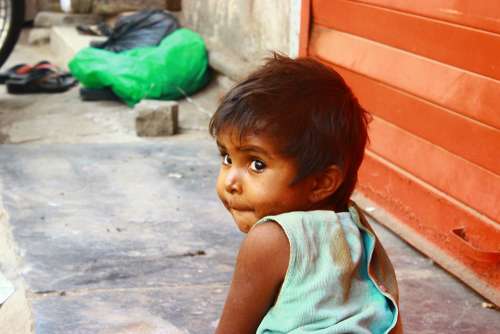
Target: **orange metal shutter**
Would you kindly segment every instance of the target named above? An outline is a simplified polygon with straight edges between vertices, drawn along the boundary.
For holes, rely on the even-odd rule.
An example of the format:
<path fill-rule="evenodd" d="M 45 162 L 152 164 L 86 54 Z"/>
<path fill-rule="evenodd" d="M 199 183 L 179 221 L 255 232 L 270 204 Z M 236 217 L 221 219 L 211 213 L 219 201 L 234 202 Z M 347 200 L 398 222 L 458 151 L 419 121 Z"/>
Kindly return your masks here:
<path fill-rule="evenodd" d="M 370 126 L 371 141 L 360 174 L 358 189 L 367 197 L 398 218 L 400 225 L 390 227 L 404 238 L 498 305 L 500 298 L 500 1 L 467 1 L 367 0 L 361 1 L 339 0 L 304 0 L 302 10 L 301 55 L 315 58 L 329 65 L 342 75 L 358 97 L 361 104 L 375 116 Z"/>

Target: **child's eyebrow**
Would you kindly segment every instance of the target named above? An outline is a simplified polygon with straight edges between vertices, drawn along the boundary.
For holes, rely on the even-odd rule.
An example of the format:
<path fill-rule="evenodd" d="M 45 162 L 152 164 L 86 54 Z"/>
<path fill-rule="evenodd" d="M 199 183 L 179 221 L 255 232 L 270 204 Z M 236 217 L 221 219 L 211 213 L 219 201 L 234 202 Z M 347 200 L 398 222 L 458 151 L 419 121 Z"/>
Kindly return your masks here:
<path fill-rule="evenodd" d="M 241 152 L 248 153 L 253 153 L 267 156 L 268 157 L 272 157 L 273 155 L 268 152 L 264 149 L 259 146 L 251 145 L 243 145 L 245 146 L 238 147 L 237 150 Z M 223 144 L 218 141 L 216 141 L 217 146 L 220 151 L 224 151 L 228 150 L 226 148 Z"/>
<path fill-rule="evenodd" d="M 251 153 L 255 153 L 262 154 L 267 156 L 271 156 L 270 155 L 267 151 L 262 148 L 258 146 L 250 145 L 246 146 L 243 146 L 238 149 L 242 152 Z"/>

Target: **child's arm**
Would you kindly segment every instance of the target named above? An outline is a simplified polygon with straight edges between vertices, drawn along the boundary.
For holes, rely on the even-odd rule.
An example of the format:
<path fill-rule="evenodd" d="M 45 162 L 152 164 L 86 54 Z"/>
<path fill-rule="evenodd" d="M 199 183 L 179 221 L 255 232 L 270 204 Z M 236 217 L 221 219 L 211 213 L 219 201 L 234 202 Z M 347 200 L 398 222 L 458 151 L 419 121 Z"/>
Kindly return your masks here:
<path fill-rule="evenodd" d="M 274 303 L 283 282 L 288 266 L 290 248 L 288 240 L 284 232 L 278 224 L 269 222 L 255 226 L 249 233 L 241 245 L 230 289 L 217 330 L 215 334 L 254 334 L 266 313 Z"/>

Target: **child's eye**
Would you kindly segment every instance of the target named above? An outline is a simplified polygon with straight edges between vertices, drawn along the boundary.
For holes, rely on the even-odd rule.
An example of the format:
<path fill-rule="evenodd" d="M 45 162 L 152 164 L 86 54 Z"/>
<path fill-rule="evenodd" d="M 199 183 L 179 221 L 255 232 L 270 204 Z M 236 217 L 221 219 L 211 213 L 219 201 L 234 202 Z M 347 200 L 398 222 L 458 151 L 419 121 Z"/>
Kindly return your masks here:
<path fill-rule="evenodd" d="M 256 172 L 262 172 L 266 167 L 265 163 L 259 160 L 253 160 L 250 166 L 251 169 Z"/>
<path fill-rule="evenodd" d="M 227 153 L 222 155 L 223 163 L 225 165 L 231 165 L 232 163 L 232 161 L 228 154 Z"/>

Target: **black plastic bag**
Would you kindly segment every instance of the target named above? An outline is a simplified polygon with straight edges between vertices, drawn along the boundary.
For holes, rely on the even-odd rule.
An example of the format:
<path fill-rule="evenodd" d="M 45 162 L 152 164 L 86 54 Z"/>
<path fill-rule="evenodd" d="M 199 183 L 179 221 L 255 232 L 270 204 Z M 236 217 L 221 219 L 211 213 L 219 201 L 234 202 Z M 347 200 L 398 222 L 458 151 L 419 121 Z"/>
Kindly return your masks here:
<path fill-rule="evenodd" d="M 168 35 L 180 27 L 176 18 L 168 12 L 161 10 L 144 10 L 134 14 L 123 17 L 118 20 L 112 30 L 111 34 L 107 40 L 103 42 L 92 42 L 91 46 L 97 48 L 105 49 L 114 52 L 120 52 L 134 48 L 152 46 L 156 46 Z"/>

